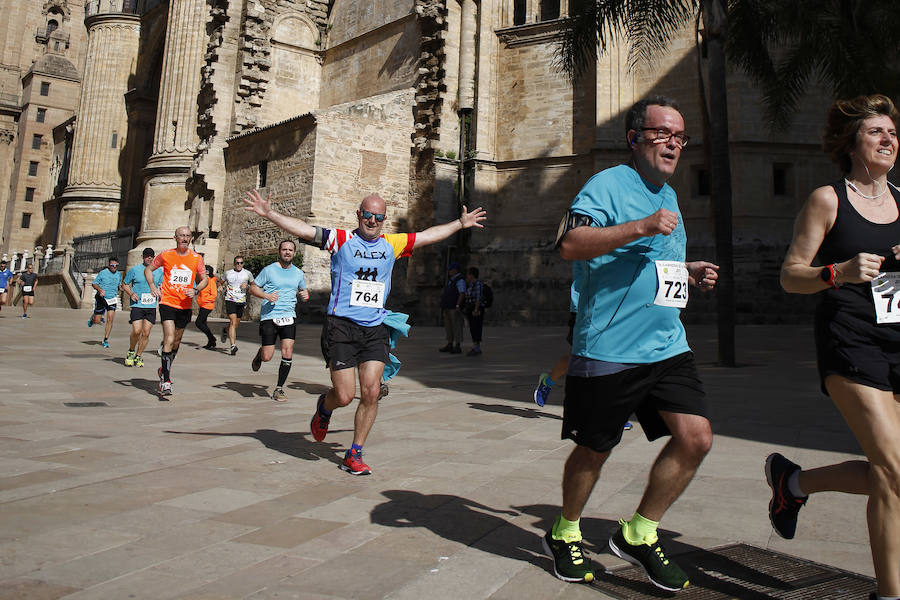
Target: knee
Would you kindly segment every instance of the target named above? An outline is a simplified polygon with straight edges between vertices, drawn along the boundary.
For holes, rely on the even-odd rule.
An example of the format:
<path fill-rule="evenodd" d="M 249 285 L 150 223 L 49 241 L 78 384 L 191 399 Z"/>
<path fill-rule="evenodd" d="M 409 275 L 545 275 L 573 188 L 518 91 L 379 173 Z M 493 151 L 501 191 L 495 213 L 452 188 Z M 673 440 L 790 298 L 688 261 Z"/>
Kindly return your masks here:
<path fill-rule="evenodd" d="M 380 382 L 376 382 L 375 384 L 368 384 L 364 386 L 361 385 L 360 395 L 360 399 L 363 404 L 371 405 L 377 403 L 379 392 L 380 394 Z"/>
<path fill-rule="evenodd" d="M 578 445 L 572 452 L 568 460 L 569 466 L 581 470 L 588 470 L 599 471 L 611 453 L 609 451 L 599 452 L 592 449 L 586 446 Z"/>
<path fill-rule="evenodd" d="M 886 498 L 892 499 L 895 503 L 900 501 L 900 456 L 884 463 L 870 463 L 869 474 L 869 478 L 872 490 L 871 495 L 877 495 Z"/>
<path fill-rule="evenodd" d="M 681 447 L 684 454 L 688 459 L 698 464 L 701 462 L 711 449 L 713 441 L 713 435 L 711 430 L 708 426 L 694 429 L 689 434 L 678 439 L 678 442 Z"/>
<path fill-rule="evenodd" d="M 333 394 L 339 407 L 344 407 L 348 405 L 352 402 L 354 395 L 354 390 L 339 390 L 335 387 L 332 391 Z"/>

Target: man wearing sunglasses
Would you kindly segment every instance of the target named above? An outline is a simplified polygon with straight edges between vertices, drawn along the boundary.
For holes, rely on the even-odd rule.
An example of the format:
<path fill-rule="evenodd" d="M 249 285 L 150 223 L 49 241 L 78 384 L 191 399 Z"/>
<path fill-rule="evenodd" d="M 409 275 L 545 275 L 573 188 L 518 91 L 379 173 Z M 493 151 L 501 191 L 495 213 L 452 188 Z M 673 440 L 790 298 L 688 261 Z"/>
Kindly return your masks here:
<path fill-rule="evenodd" d="M 109 348 L 108 338 L 112 328 L 115 315 L 119 305 L 119 293 L 122 277 L 118 269 L 119 264 L 117 257 L 111 257 L 108 262 L 108 267 L 97 274 L 91 286 L 96 290 L 94 311 L 89 320 L 88 327 L 99 324 L 102 317 L 106 317 L 104 336 L 102 343 L 102 348 Z"/>
<path fill-rule="evenodd" d="M 243 268 L 244 258 L 239 255 L 234 258 L 234 267 L 225 273 L 226 288 L 225 297 L 225 307 L 229 322 L 223 330 L 221 340 L 224 344 L 227 339 L 230 343 L 230 354 L 234 356 L 237 352 L 236 339 L 237 327 L 242 317 L 246 305 L 248 288 L 253 281 L 253 274 Z"/>
<path fill-rule="evenodd" d="M 381 234 L 386 218 L 386 202 L 376 194 L 365 197 L 356 212 L 358 227 L 353 231 L 313 226 L 300 219 L 280 214 L 272 208 L 269 198 L 263 198 L 257 190 L 251 190 L 245 200 L 245 209 L 263 217 L 307 243 L 331 253 L 331 292 L 321 339 L 323 355 L 330 370 L 333 387 L 320 396 L 311 423 L 311 431 L 316 441 L 322 441 L 327 433 L 332 410 L 349 405 L 355 396 L 357 371 L 360 385 L 360 402 L 356 410 L 353 441 L 340 468 L 354 475 L 367 475 L 372 471 L 362 460 L 362 447 L 376 418 L 381 379 L 388 356 L 389 341 L 387 327 L 382 323 L 386 315 L 385 303 L 390 291 L 392 269 L 396 259 L 410 255 L 414 249 L 438 242 L 465 228 L 481 227 L 487 213 L 479 207 L 470 212 L 463 206 L 461 217 L 451 222 L 434 226 L 417 233 Z"/>
<path fill-rule="evenodd" d="M 593 581 L 594 574 L 583 547 L 579 519 L 607 457 L 621 439 L 624 424 L 636 413 L 648 440 L 671 436 L 650 469 L 649 480 L 635 514 L 627 521 L 623 519 L 609 541 L 610 549 L 621 558 L 642 567 L 653 584 L 674 592 L 688 586 L 688 578 L 663 549 L 657 535 L 657 523 L 690 482 L 713 442 L 706 400 L 680 318 L 680 309 L 686 306 L 688 283 L 706 291 L 716 284 L 718 266 L 708 262 L 685 262 L 686 234 L 674 190 L 668 185 L 688 139 L 683 118 L 674 100 L 659 96 L 640 101 L 626 114 L 625 135 L 631 154 L 630 161 L 595 174 L 577 195 L 562 224 L 557 242 L 563 259 L 573 261 L 579 284 L 572 353 L 567 372 L 562 435 L 577 444 L 566 461 L 563 476 L 563 504 L 561 512 L 543 540 L 544 550 L 553 558 L 556 577 L 570 582 Z"/>

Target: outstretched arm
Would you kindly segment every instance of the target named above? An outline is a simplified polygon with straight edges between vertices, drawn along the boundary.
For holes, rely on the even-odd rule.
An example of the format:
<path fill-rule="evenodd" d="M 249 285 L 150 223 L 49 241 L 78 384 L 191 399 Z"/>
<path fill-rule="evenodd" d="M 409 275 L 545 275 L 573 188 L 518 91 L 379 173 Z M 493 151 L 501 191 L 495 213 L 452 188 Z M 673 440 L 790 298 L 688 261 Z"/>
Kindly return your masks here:
<path fill-rule="evenodd" d="M 474 227 L 483 228 L 482 221 L 486 220 L 486 212 L 480 207 L 474 209 L 469 213 L 464 205 L 461 216 L 456 220 L 440 225 L 436 225 L 417 233 L 415 239 L 415 248 L 439 242 L 449 237 L 453 234 L 463 229 Z"/>
<path fill-rule="evenodd" d="M 306 241 L 312 241 L 316 233 L 316 229 L 302 220 L 294 217 L 290 217 L 277 212 L 271 207 L 270 202 L 271 194 L 264 199 L 258 191 L 254 189 L 247 193 L 247 197 L 244 198 L 245 210 L 252 212 L 267 219 L 283 230 L 296 236 Z"/>

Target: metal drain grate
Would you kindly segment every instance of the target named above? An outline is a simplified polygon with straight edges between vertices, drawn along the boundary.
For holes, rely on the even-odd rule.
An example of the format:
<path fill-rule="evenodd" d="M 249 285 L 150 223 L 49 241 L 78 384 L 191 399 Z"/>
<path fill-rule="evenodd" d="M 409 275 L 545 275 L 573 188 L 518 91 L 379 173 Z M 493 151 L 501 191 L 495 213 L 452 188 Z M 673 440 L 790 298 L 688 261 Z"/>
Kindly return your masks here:
<path fill-rule="evenodd" d="M 64 406 L 69 407 L 74 407 L 78 408 L 85 407 L 104 407 L 109 406 L 106 402 L 99 401 L 95 402 L 63 402 Z"/>
<path fill-rule="evenodd" d="M 691 583 L 687 589 L 677 593 L 678 600 L 858 600 L 865 600 L 868 593 L 876 588 L 874 580 L 860 575 L 775 552 L 743 544 L 736 544 L 710 550 L 698 550 L 678 555 L 675 560 L 689 575 Z M 671 598 L 676 595 L 657 588 L 648 581 L 642 569 L 636 566 L 628 566 L 600 573 L 592 585 L 609 595 L 620 600 L 642 600 L 656 598 Z"/>

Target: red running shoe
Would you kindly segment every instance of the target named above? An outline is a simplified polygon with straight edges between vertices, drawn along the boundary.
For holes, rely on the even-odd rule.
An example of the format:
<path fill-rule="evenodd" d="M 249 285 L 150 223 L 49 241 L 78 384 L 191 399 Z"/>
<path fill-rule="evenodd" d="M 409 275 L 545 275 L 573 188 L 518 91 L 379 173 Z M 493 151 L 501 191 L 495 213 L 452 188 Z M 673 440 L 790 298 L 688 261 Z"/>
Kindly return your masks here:
<path fill-rule="evenodd" d="M 371 469 L 362 460 L 362 451 L 355 451 L 351 449 L 347 451 L 344 461 L 340 466 L 341 469 L 353 475 L 367 475 L 371 474 Z"/>
<path fill-rule="evenodd" d="M 318 442 L 323 441 L 327 433 L 330 420 L 330 417 L 326 417 L 320 413 L 320 409 L 324 402 L 325 394 L 321 394 L 319 398 L 316 411 L 311 420 L 310 425 L 310 429 L 314 439 Z"/>

